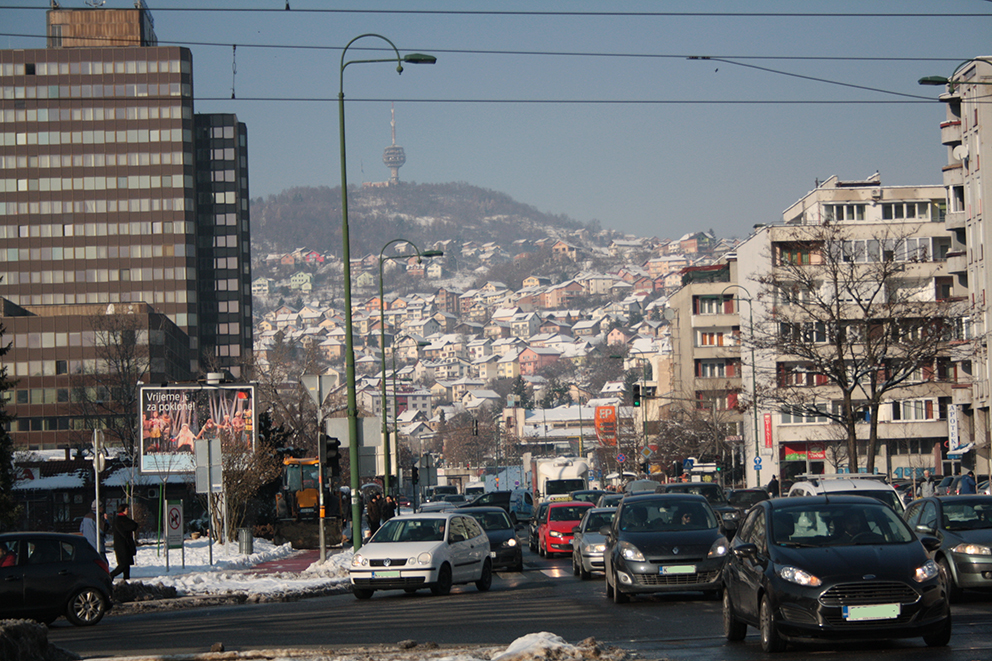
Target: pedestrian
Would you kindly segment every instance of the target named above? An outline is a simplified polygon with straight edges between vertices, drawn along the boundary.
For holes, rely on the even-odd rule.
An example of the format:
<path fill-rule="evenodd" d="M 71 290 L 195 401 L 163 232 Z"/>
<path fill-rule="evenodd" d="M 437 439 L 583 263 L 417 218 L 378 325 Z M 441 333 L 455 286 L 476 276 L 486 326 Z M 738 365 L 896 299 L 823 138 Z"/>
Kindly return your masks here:
<path fill-rule="evenodd" d="M 386 521 L 392 518 L 396 513 L 396 503 L 394 499 L 391 495 L 387 495 L 384 500 L 383 504 L 381 517 L 382 521 Z"/>
<path fill-rule="evenodd" d="M 922 498 L 930 497 L 935 495 L 936 487 L 935 483 L 929 470 L 928 469 L 923 472 L 923 478 L 919 486 L 919 497 Z"/>
<path fill-rule="evenodd" d="M 366 509 L 369 531 L 369 537 L 373 536 L 378 529 L 380 524 L 381 514 L 382 513 L 379 493 L 375 492 L 370 497 Z"/>
<path fill-rule="evenodd" d="M 958 494 L 976 494 L 977 492 L 975 476 L 973 471 L 969 471 L 960 481 L 958 490 Z"/>
<path fill-rule="evenodd" d="M 766 488 L 766 489 L 771 497 L 776 497 L 780 496 L 780 488 L 777 476 L 773 475 Z"/>
<path fill-rule="evenodd" d="M 96 516 L 97 501 L 93 500 L 91 507 L 91 511 L 86 514 L 81 521 L 79 531 L 96 550 L 103 556 L 105 552 L 104 535 L 107 529 L 106 516 L 105 513 L 102 521 L 98 523 Z"/>
<path fill-rule="evenodd" d="M 112 578 L 121 573 L 125 581 L 130 580 L 130 568 L 134 563 L 134 558 L 136 554 L 136 545 L 134 534 L 137 529 L 137 523 L 129 515 L 129 505 L 125 502 L 118 507 L 117 513 L 112 524 L 115 554 L 117 562 L 117 566 L 111 574 Z"/>

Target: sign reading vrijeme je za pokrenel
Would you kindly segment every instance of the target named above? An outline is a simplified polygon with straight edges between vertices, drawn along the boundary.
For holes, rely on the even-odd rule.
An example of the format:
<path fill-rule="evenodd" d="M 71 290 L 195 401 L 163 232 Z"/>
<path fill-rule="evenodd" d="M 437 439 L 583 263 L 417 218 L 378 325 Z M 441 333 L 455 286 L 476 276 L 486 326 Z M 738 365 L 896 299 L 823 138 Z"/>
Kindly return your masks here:
<path fill-rule="evenodd" d="M 140 389 L 141 471 L 148 473 L 172 473 L 193 471 L 195 467 L 193 451 L 196 440 L 219 439 L 226 452 L 242 449 L 255 450 L 256 424 L 254 408 L 254 387 L 248 384 L 226 385 L 216 386 L 171 386 L 159 387 L 145 386 Z"/>

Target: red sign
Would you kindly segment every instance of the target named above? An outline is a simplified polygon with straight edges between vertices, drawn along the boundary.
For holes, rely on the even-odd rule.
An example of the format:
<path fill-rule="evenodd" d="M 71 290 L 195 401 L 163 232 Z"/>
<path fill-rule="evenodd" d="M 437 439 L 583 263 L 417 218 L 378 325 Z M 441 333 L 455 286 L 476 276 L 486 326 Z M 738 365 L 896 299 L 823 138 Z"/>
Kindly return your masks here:
<path fill-rule="evenodd" d="M 770 449 L 773 447 L 772 424 L 772 414 L 766 413 L 764 417 L 765 448 Z"/>
<path fill-rule="evenodd" d="M 595 429 L 600 445 L 605 446 L 616 446 L 617 442 L 616 411 L 616 406 L 597 406 L 595 409 Z"/>

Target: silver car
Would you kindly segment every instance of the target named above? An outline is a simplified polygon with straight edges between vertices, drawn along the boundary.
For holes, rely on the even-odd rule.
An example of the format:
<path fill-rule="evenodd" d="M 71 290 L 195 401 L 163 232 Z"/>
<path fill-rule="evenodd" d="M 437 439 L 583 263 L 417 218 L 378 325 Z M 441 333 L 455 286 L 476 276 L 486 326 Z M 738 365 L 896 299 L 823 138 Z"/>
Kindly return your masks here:
<path fill-rule="evenodd" d="M 606 508 L 594 508 L 587 511 L 583 517 L 579 526 L 574 527 L 572 562 L 573 574 L 585 580 L 590 578 L 593 571 L 602 572 L 604 568 L 605 537 L 600 533 L 600 529 L 611 524 L 617 508 L 610 507 Z"/>

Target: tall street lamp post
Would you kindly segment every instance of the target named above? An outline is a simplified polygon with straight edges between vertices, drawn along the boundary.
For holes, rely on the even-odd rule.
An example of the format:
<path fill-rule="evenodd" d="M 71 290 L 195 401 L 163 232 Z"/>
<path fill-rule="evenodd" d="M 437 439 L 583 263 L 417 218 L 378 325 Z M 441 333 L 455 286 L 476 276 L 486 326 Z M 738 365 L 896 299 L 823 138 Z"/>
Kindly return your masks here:
<path fill-rule="evenodd" d="M 345 344 L 347 410 L 349 434 L 349 454 L 350 466 L 353 548 L 357 551 L 361 546 L 361 506 L 359 501 L 360 487 L 359 481 L 358 424 L 352 313 L 350 246 L 348 215 L 345 127 L 343 79 L 345 69 L 349 64 L 364 63 L 393 62 L 394 58 L 356 60 L 346 61 L 347 50 L 357 41 L 367 37 L 374 37 L 384 41 L 394 50 L 398 74 L 403 72 L 403 62 L 422 64 L 432 64 L 437 61 L 433 56 L 416 53 L 412 53 L 401 57 L 398 50 L 390 40 L 378 34 L 367 33 L 354 38 L 346 45 L 341 55 L 338 103 L 342 209 L 342 222 L 344 305 L 346 332 Z"/>
<path fill-rule="evenodd" d="M 754 424 L 754 436 L 755 458 L 754 468 L 757 488 L 761 486 L 761 474 L 760 465 L 757 460 L 760 455 L 759 436 L 759 423 L 757 401 L 756 378 L 757 367 L 755 358 L 754 339 L 753 304 L 753 300 L 749 291 L 743 286 L 736 284 L 731 284 L 725 288 L 721 293 L 721 298 L 728 290 L 736 288 L 744 292 L 748 298 L 741 298 L 738 294 L 737 301 L 747 301 L 749 305 L 749 318 L 751 341 L 751 347 L 750 351 L 751 355 L 752 373 L 751 377 L 752 385 L 752 400 L 751 404 L 753 412 Z"/>
<path fill-rule="evenodd" d="M 442 251 L 430 250 L 421 252 L 417 246 L 410 241 L 401 238 L 397 238 L 387 243 L 380 252 L 379 261 L 379 292 L 380 326 L 381 380 L 381 400 L 382 438 L 384 449 L 384 469 L 383 486 L 384 494 L 389 494 L 389 484 L 391 472 L 391 444 L 387 424 L 387 395 L 386 380 L 384 294 L 384 261 L 401 259 L 401 256 L 385 256 L 385 250 L 395 243 L 404 242 L 413 247 L 416 252 L 418 263 L 422 263 L 424 257 L 436 257 L 444 255 Z M 394 415 L 396 408 L 396 388 L 394 382 L 393 397 Z M 394 423 L 394 436 L 397 430 Z"/>

